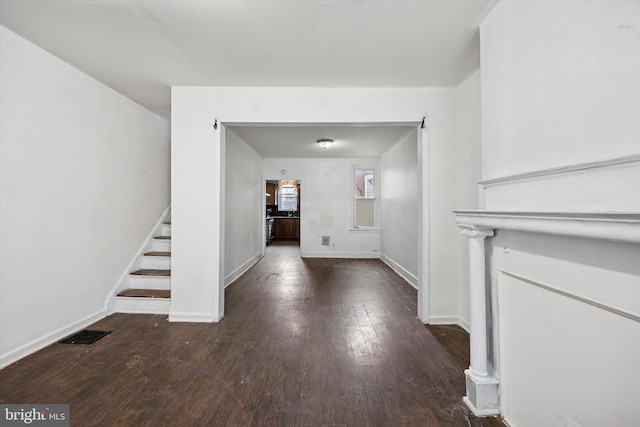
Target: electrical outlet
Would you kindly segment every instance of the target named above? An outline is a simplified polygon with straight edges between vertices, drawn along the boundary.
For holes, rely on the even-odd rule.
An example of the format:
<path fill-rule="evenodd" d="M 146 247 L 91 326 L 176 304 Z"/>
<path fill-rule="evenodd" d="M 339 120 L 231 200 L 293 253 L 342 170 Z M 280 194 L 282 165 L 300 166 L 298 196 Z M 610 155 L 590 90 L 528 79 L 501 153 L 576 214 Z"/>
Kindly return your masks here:
<path fill-rule="evenodd" d="M 330 244 L 330 236 L 322 236 L 322 245 L 325 246 L 329 246 Z"/>

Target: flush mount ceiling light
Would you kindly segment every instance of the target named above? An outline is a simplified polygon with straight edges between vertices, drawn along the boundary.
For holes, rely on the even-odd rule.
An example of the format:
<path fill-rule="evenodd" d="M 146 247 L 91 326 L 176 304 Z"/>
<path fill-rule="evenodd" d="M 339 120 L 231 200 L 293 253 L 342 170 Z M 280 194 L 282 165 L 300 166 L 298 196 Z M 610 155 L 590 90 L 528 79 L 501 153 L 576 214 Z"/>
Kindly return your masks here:
<path fill-rule="evenodd" d="M 334 141 L 333 139 L 323 138 L 322 139 L 318 139 L 317 142 L 323 149 L 326 149 L 331 146 L 331 145 Z"/>

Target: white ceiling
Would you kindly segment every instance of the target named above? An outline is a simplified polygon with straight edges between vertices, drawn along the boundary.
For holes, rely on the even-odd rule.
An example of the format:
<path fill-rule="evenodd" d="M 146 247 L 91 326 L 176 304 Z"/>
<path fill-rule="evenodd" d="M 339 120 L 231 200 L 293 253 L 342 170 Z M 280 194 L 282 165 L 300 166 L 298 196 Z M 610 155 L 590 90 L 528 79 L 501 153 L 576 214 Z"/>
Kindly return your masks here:
<path fill-rule="evenodd" d="M 478 25 L 497 0 L 428 0 L 335 1 L 269 0 L 0 0 L 0 24 L 36 44 L 85 73 L 151 110 L 166 116 L 170 109 L 170 86 L 431 87 L 457 86 L 479 67 Z M 378 157 L 414 126 L 374 127 L 323 126 L 276 127 L 235 126 L 232 130 L 264 157 Z M 336 143 L 328 150 L 321 150 L 314 141 L 324 137 L 335 139 Z"/>
<path fill-rule="evenodd" d="M 338 158 L 379 157 L 410 132 L 416 129 L 416 125 L 370 126 L 354 125 L 348 126 L 344 125 L 338 126 L 333 125 L 321 126 L 314 125 L 278 126 L 233 126 L 229 128 L 253 148 L 257 153 L 266 158 Z M 334 143 L 327 149 L 323 149 L 317 144 L 317 140 L 323 138 L 333 139 Z"/>
<path fill-rule="evenodd" d="M 351 1 L 254 0 L 250 1 L 178 0 L 0 0 L 0 24 L 29 40 L 103 83 L 155 112 L 170 110 L 170 86 L 424 87 L 441 87 L 456 86 L 479 67 L 478 25 L 494 4 L 495 0 Z"/>

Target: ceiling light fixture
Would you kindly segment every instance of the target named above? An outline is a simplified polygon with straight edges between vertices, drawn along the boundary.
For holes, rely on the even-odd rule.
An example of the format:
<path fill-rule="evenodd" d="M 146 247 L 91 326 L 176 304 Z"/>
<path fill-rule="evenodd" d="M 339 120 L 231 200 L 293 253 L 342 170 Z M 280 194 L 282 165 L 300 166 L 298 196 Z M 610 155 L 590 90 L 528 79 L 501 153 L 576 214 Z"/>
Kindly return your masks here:
<path fill-rule="evenodd" d="M 318 139 L 317 142 L 323 149 L 326 149 L 331 146 L 331 145 L 334 141 L 333 139 L 323 138 L 322 139 Z"/>

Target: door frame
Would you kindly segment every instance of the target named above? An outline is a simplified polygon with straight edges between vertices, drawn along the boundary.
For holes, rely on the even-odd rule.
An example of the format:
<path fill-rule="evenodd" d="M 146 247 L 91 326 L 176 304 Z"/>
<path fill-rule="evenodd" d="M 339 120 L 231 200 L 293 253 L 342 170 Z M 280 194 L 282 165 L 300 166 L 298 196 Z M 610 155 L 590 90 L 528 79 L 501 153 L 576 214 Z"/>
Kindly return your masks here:
<path fill-rule="evenodd" d="M 417 284 L 417 318 L 424 324 L 429 323 L 430 287 L 430 234 L 429 225 L 430 221 L 429 208 L 429 124 L 423 120 L 418 121 L 414 118 L 410 120 L 393 120 L 389 121 L 371 120 L 318 122 L 281 120 L 267 121 L 263 120 L 237 120 L 219 119 L 219 125 L 223 130 L 228 126 L 285 126 L 289 125 L 302 126 L 362 126 L 407 125 L 416 126 L 417 132 L 418 180 L 419 207 L 418 236 L 418 248 L 417 255 L 418 259 Z M 262 231 L 261 235 L 262 255 L 266 255 L 266 240 L 264 222 L 266 211 L 266 200 L 264 191 L 260 193 L 262 198 L 260 217 Z M 224 316 L 224 280 L 218 284 L 219 306 L 220 310 L 219 319 Z M 222 240 L 218 242 L 221 266 L 221 276 L 224 277 L 224 231 L 221 232 Z M 224 203 L 225 183 L 222 179 L 220 193 L 222 197 L 220 208 L 223 214 L 225 207 Z M 224 132 L 217 132 L 220 136 L 219 142 L 223 153 L 226 142 Z M 225 171 L 225 156 L 220 156 L 220 170 Z M 224 216 L 221 215 L 220 229 L 224 230 Z M 267 178 L 263 177 L 263 191 L 266 190 L 266 182 Z M 302 244 L 302 219 L 301 217 L 300 238 Z"/>

